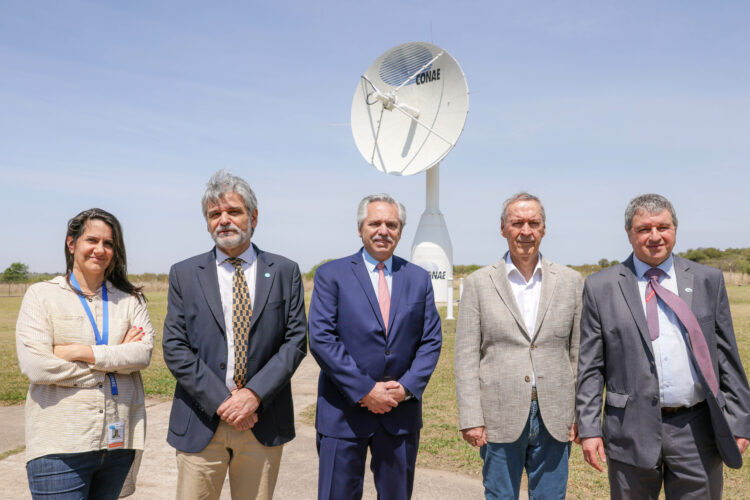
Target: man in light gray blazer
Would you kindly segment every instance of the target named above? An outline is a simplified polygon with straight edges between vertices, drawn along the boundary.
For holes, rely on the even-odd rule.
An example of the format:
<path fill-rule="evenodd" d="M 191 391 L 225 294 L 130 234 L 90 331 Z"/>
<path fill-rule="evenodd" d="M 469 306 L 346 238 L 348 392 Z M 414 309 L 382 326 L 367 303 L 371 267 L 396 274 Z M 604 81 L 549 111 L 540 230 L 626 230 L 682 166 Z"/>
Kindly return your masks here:
<path fill-rule="evenodd" d="M 750 432 L 750 390 L 737 348 L 723 276 L 720 271 L 672 255 L 676 236 L 677 218 L 671 203 L 660 195 L 648 194 L 634 198 L 625 211 L 625 226 L 633 251 L 626 261 L 588 277 L 584 289 L 577 399 L 579 428 L 585 460 L 599 471 L 606 452 L 611 495 L 613 499 L 657 499 L 663 482 L 666 499 L 721 499 L 723 483 L 722 461 L 732 468 L 740 468 Z M 601 412 L 605 387 L 603 426 Z"/>
<path fill-rule="evenodd" d="M 508 242 L 509 251 L 496 263 L 478 270 L 467 278 L 461 300 L 456 334 L 455 375 L 460 428 L 464 438 L 470 445 L 479 447 L 484 462 L 483 475 L 486 499 L 518 498 L 524 467 L 529 475 L 529 498 L 565 498 L 570 441 L 576 439 L 577 429 L 574 419 L 574 399 L 583 280 L 579 273 L 541 257 L 539 247 L 546 230 L 544 208 L 537 197 L 522 191 L 505 201 L 501 218 L 501 232 Z"/>

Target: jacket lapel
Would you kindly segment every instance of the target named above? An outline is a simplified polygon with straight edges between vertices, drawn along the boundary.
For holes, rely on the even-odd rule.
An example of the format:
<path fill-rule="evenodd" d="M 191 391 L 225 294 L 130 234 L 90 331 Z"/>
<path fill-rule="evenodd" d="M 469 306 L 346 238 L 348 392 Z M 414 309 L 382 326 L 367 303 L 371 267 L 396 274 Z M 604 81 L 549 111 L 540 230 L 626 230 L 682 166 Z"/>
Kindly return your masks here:
<path fill-rule="evenodd" d="M 272 287 L 275 276 L 275 269 L 273 269 L 273 262 L 266 256 L 265 252 L 260 251 L 254 244 L 253 246 L 256 252 L 257 257 L 256 266 L 257 264 L 256 274 L 255 295 L 253 303 L 253 319 L 251 329 L 257 324 L 257 319 L 262 313 L 267 303 L 270 291 Z"/>
<path fill-rule="evenodd" d="M 198 264 L 197 274 L 201 289 L 208 304 L 211 312 L 219 326 L 223 335 L 225 335 L 225 325 L 218 282 L 216 263 L 215 248 L 213 250 L 205 254 L 202 262 Z"/>
<path fill-rule="evenodd" d="M 540 298 L 538 306 L 537 316 L 532 339 L 535 338 L 538 334 L 551 301 L 555 288 L 558 277 L 556 272 L 552 269 L 549 261 L 542 257 L 542 277 Z"/>
<path fill-rule="evenodd" d="M 368 300 L 371 306 L 372 310 L 382 328 L 385 328 L 381 314 L 378 301 L 371 281 L 368 275 L 361 252 L 358 252 L 350 257 L 350 261 L 353 272 Z M 394 302 L 392 299 L 391 301 L 392 307 Z"/>
<path fill-rule="evenodd" d="M 506 269 L 504 258 L 498 261 L 493 265 L 493 269 L 490 273 L 490 277 L 502 301 L 503 301 L 521 329 L 522 333 L 531 341 L 531 336 L 527 330 L 524 321 L 517 304 L 508 279 Z"/>
<path fill-rule="evenodd" d="M 690 261 L 676 256 L 674 258 L 674 265 L 679 296 L 686 302 L 688 306 L 692 309 L 693 290 L 694 280 L 694 274 L 689 271 L 690 267 Z"/>
<path fill-rule="evenodd" d="M 633 261 L 632 253 L 620 266 L 620 274 L 619 285 L 624 297 L 625 301 L 636 324 L 644 343 L 653 357 L 653 350 L 649 333 L 644 309 L 642 303 Z"/>
<path fill-rule="evenodd" d="M 387 331 L 387 334 L 389 341 L 393 338 L 392 332 L 393 332 L 394 319 L 400 302 L 403 291 L 403 286 L 405 279 L 402 275 L 402 269 L 405 264 L 405 261 L 393 255 L 391 274 L 392 274 L 391 287 L 391 295 L 389 315 L 389 323 Z"/>

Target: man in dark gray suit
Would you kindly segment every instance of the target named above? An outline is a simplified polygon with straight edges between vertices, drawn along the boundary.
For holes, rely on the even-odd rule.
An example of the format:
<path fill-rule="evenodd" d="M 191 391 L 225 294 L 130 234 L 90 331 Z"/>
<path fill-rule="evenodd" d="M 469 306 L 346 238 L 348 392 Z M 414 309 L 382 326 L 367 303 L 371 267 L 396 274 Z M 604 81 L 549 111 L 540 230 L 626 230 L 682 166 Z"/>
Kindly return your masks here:
<path fill-rule="evenodd" d="M 209 181 L 202 203 L 209 232 L 217 245 L 212 250 L 175 264 L 170 271 L 167 315 L 164 324 L 163 349 L 165 361 L 177 381 L 166 440 L 177 449 L 178 481 L 176 498 L 182 499 L 218 499 L 228 470 L 232 498 L 272 499 L 284 444 L 295 436 L 290 379 L 306 352 L 306 328 L 303 287 L 297 264 L 281 256 L 262 251 L 250 241 L 258 220 L 257 200 L 247 181 L 220 170 Z"/>
<path fill-rule="evenodd" d="M 737 348 L 723 276 L 719 270 L 694 263 L 672 254 L 676 236 L 677 218 L 671 203 L 661 195 L 647 194 L 632 199 L 625 212 L 625 228 L 634 252 L 626 261 L 586 278 L 584 290 L 576 406 L 584 457 L 591 466 L 602 471 L 599 461 L 609 457 L 608 470 L 612 498 L 657 499 L 663 482 L 666 499 L 702 498 L 720 499 L 723 492 L 722 461 L 730 467 L 739 468 L 750 437 L 750 390 Z M 601 418 L 602 393 L 606 386 L 603 423 Z"/>

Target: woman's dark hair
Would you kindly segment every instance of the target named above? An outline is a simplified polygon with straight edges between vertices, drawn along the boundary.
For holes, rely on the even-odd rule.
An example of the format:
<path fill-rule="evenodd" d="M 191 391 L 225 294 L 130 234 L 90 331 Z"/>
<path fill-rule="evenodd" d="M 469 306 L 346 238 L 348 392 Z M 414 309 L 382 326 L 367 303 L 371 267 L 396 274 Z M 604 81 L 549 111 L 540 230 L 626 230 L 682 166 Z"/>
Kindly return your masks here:
<path fill-rule="evenodd" d="M 95 219 L 103 221 L 111 228 L 113 240 L 113 256 L 108 268 L 105 272 L 104 278 L 109 281 L 118 289 L 124 292 L 138 297 L 142 296 L 142 287 L 137 287 L 130 282 L 127 277 L 126 254 L 120 223 L 115 216 L 101 209 L 94 208 L 84 211 L 68 221 L 65 243 L 66 279 L 70 285 L 70 276 L 73 270 L 74 258 L 68 248 L 67 239 L 69 235 L 75 242 L 82 235 L 88 222 Z"/>

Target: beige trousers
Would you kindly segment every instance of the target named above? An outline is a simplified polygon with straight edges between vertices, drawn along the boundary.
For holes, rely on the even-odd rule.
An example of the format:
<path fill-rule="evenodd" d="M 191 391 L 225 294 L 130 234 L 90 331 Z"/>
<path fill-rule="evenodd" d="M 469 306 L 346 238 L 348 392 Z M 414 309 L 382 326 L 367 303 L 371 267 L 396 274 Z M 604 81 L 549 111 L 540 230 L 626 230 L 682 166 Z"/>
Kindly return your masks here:
<path fill-rule="evenodd" d="M 282 454 L 283 446 L 267 447 L 258 442 L 251 430 L 240 432 L 222 420 L 214 436 L 205 449 L 197 453 L 176 452 L 178 472 L 176 498 L 180 500 L 219 500 L 228 468 L 231 494 L 233 500 L 245 499 L 272 500 Z"/>

